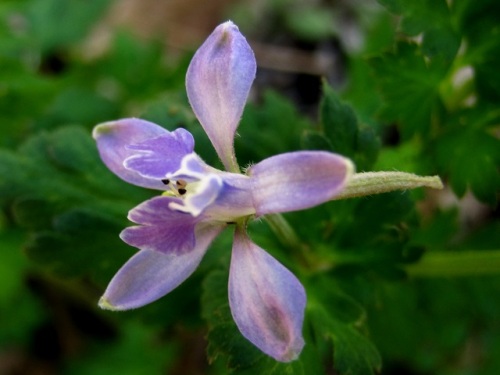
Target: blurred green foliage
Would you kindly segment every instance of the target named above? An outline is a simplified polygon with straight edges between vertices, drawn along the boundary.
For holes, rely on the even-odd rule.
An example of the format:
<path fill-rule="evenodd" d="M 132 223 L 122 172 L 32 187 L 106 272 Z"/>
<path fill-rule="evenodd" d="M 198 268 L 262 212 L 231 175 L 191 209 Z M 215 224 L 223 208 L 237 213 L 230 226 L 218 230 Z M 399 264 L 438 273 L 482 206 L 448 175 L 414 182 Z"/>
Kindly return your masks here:
<path fill-rule="evenodd" d="M 249 229 L 253 239 L 294 272 L 305 286 L 308 296 L 304 335 L 307 345 L 298 361 L 282 365 L 263 355 L 240 335 L 230 315 L 227 293 L 231 232 L 219 237 L 194 275 L 170 295 L 142 309 L 123 313 L 102 312 L 95 304 L 113 273 L 136 251 L 120 241 L 117 234 L 127 225 L 126 212 L 155 193 L 123 183 L 102 165 L 90 133 L 95 123 L 136 115 L 169 128 L 186 127 L 195 135 L 197 152 L 211 165 L 220 165 L 207 138 L 189 108 L 184 90 L 184 77 L 190 55 L 169 59 L 160 43 L 141 40 L 124 31 L 116 31 L 110 48 L 102 55 L 89 59 L 82 51 L 87 36 L 109 7 L 110 1 L 13 0 L 0 2 L 0 372 L 26 374 L 43 367 L 45 373 L 84 374 L 161 374 L 323 374 L 497 374 L 500 370 L 500 287 L 498 199 L 499 187 L 500 7 L 495 0 L 427 1 L 379 0 L 380 6 L 358 2 L 333 5 L 291 0 L 270 2 L 268 13 L 277 15 L 290 38 L 310 43 L 336 40 L 346 61 L 346 83 L 340 88 L 322 80 L 322 95 L 314 118 L 301 113 L 296 103 L 268 87 L 245 110 L 235 144 L 240 165 L 245 166 L 274 154 L 301 149 L 321 149 L 341 153 L 355 160 L 358 171 L 397 170 L 440 175 L 452 190 L 430 195 L 422 191 L 400 192 L 330 203 L 306 211 L 284 215 L 301 240 L 294 248 L 278 239 L 264 222 L 253 222 Z M 452 260 L 456 254 L 477 254 L 477 264 L 483 261 L 490 267 L 472 269 Z M 347 33 L 355 28 L 363 43 L 351 49 Z M 440 269 L 433 255 L 451 259 Z M 342 15 L 349 15 L 350 29 L 343 27 Z M 450 199 L 462 203 L 445 206 Z M 245 29 L 258 35 L 247 22 Z"/>

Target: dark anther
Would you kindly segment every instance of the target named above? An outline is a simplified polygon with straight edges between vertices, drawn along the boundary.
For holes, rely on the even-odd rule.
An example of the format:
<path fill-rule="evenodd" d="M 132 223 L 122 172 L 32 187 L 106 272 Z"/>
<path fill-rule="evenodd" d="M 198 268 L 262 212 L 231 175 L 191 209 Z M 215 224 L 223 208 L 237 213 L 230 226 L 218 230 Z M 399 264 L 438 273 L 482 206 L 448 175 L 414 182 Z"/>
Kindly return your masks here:
<path fill-rule="evenodd" d="M 180 195 L 184 195 L 187 191 L 187 190 L 183 188 L 179 188 L 178 191 Z"/>
<path fill-rule="evenodd" d="M 162 179 L 161 182 L 166 185 L 168 185 L 170 182 L 170 180 L 168 179 Z"/>

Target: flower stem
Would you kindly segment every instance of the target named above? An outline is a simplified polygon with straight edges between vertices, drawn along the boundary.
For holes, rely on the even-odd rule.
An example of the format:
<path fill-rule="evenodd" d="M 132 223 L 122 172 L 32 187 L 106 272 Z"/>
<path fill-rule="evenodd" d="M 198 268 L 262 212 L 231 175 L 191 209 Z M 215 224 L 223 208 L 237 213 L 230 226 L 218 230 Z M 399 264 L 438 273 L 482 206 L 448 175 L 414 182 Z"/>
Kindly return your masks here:
<path fill-rule="evenodd" d="M 411 173 L 401 172 L 387 172 L 366 172 L 354 174 L 346 187 L 340 194 L 337 195 L 332 199 L 337 200 L 365 196 L 369 195 L 389 192 L 399 190 L 404 190 L 422 187 L 427 187 L 435 189 L 442 189 L 443 185 L 439 176 L 419 176 Z"/>
<path fill-rule="evenodd" d="M 467 250 L 469 251 L 451 252 L 431 252 L 424 255 L 420 262 L 406 266 L 406 270 L 410 276 L 417 277 L 451 277 L 470 276 L 493 275 L 500 275 L 500 250 L 483 250 L 479 251 Z"/>
<path fill-rule="evenodd" d="M 285 246 L 289 248 L 293 248 L 297 249 L 302 246 L 300 239 L 293 228 L 281 214 L 271 214 L 264 217 L 271 229 L 277 237 L 280 242 Z"/>

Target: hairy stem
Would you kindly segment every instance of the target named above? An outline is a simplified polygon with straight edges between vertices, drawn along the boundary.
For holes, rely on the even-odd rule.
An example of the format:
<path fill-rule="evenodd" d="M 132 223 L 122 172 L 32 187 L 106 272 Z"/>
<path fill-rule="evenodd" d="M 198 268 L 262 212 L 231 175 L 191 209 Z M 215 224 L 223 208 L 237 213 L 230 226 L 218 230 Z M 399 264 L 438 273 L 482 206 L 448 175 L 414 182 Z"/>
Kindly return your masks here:
<path fill-rule="evenodd" d="M 357 173 L 353 175 L 346 188 L 332 199 L 337 200 L 358 197 L 400 190 L 406 190 L 421 187 L 427 187 L 435 189 L 442 189 L 443 185 L 439 176 L 419 176 L 411 173 L 399 172 L 365 172 L 363 173 Z"/>

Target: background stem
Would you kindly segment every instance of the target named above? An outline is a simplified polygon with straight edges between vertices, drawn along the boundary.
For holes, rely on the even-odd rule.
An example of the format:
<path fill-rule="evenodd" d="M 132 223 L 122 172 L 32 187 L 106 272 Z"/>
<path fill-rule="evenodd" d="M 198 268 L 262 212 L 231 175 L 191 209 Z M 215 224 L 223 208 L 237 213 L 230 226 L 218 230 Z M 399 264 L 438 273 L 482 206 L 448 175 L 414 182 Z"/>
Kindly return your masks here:
<path fill-rule="evenodd" d="M 495 250 L 479 251 L 469 250 L 468 251 L 446 252 L 432 252 L 425 254 L 421 260 L 417 263 L 407 266 L 406 270 L 410 276 L 419 277 L 455 277 L 466 276 L 495 275 L 500 274 L 500 250 Z"/>

